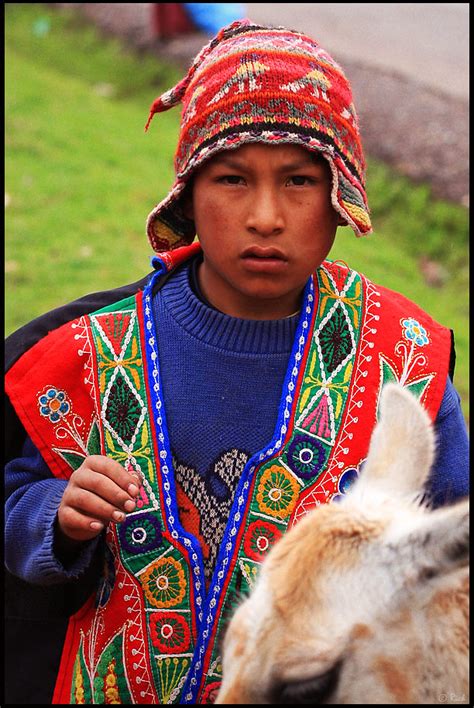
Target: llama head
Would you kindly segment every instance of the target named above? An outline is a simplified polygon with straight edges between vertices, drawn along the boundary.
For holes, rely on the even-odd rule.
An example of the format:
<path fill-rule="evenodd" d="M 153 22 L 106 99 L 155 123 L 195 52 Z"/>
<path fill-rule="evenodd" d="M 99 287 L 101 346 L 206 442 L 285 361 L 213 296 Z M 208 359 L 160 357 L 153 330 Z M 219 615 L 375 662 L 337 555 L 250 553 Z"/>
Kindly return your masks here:
<path fill-rule="evenodd" d="M 417 400 L 398 384 L 388 384 L 383 390 L 380 402 L 380 418 L 373 432 L 366 463 L 358 480 L 340 502 L 317 507 L 296 524 L 273 548 L 263 564 L 254 590 L 237 610 L 227 630 L 223 650 L 223 682 L 216 703 L 407 703 L 414 699 L 415 686 L 420 684 L 419 667 L 424 648 L 420 623 L 431 603 L 448 605 L 453 579 L 466 572 L 468 560 L 468 502 L 432 511 L 419 501 L 433 461 L 435 442 L 431 421 Z"/>

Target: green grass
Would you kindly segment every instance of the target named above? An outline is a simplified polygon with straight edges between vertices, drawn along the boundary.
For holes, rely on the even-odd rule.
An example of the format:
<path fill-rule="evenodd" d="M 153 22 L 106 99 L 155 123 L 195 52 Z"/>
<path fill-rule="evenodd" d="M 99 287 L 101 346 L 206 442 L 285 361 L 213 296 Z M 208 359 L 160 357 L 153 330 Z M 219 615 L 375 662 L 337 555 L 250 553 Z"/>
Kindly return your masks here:
<path fill-rule="evenodd" d="M 148 211 L 165 195 L 173 179 L 173 156 L 177 133 L 177 115 L 163 114 L 147 135 L 143 130 L 151 101 L 163 90 L 180 77 L 176 68 L 165 69 L 152 57 L 138 57 L 124 53 L 119 44 L 101 39 L 89 28 L 85 28 L 68 14 L 56 13 L 36 4 L 8 5 L 6 20 L 6 189 L 9 199 L 6 216 L 6 331 L 10 332 L 40 313 L 90 291 L 116 286 L 139 279 L 148 271 L 151 251 L 145 236 L 145 222 Z M 32 32 L 37 20 L 43 17 L 51 19 L 48 35 L 38 37 Z M 105 97 L 100 93 L 104 85 L 113 86 L 113 97 Z"/>
<path fill-rule="evenodd" d="M 178 131 L 179 109 L 156 116 L 147 135 L 143 129 L 152 100 L 182 77 L 182 71 L 149 55 L 128 53 L 116 40 L 106 39 L 69 12 L 58 12 L 40 4 L 6 4 L 6 12 L 6 214 L 6 290 L 5 327 L 6 335 L 41 313 L 89 292 L 115 287 L 139 279 L 150 270 L 149 260 L 152 253 L 145 235 L 145 220 L 152 207 L 166 194 L 173 181 L 173 157 Z M 407 295 L 440 322 L 455 330 L 457 346 L 456 384 L 468 420 L 468 216 L 465 208 L 433 200 L 426 185 L 415 185 L 373 160 L 369 160 L 368 189 L 375 234 L 358 240 L 347 227 L 340 230 L 330 257 L 342 259 L 374 280 Z M 424 254 L 444 265 L 448 278 L 441 288 L 428 287 L 420 273 L 417 260 Z"/>

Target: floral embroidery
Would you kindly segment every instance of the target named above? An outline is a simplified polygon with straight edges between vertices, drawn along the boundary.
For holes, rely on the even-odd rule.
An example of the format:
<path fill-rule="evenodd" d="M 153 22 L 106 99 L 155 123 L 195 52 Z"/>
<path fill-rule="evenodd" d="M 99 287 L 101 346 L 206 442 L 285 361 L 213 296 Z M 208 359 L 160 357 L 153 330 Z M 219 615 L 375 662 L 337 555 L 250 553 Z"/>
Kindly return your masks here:
<path fill-rule="evenodd" d="M 323 443 L 305 436 L 297 435 L 289 446 L 286 461 L 295 474 L 305 480 L 315 479 L 323 468 L 326 461 L 327 454 Z"/>
<path fill-rule="evenodd" d="M 156 560 L 140 577 L 143 584 L 145 594 L 150 603 L 155 607 L 166 608 L 174 606 L 180 603 L 184 598 L 186 591 L 186 580 L 184 570 L 180 562 L 172 557 L 166 557 Z"/>
<path fill-rule="evenodd" d="M 138 514 L 140 515 L 129 516 L 119 527 L 119 536 L 122 547 L 129 553 L 139 553 L 146 552 L 159 547 L 162 542 L 162 531 L 158 521 L 152 514 Z"/>
<path fill-rule="evenodd" d="M 266 513 L 279 518 L 285 518 L 290 515 L 296 503 L 300 489 L 298 484 L 294 478 L 282 467 L 278 465 L 272 465 L 266 469 L 262 474 L 258 488 L 257 501 L 261 510 Z"/>
<path fill-rule="evenodd" d="M 54 427 L 55 436 L 60 440 L 68 440 L 69 447 L 52 447 L 53 451 L 57 453 L 74 471 L 84 462 L 86 456 L 101 453 L 101 443 L 99 427 L 95 416 L 93 416 L 87 434 L 85 428 L 85 421 L 77 414 L 73 413 L 73 406 L 66 392 L 52 385 L 48 385 L 37 396 L 37 402 L 40 415 L 48 420 Z"/>
<path fill-rule="evenodd" d="M 167 612 L 163 613 L 152 613 L 149 618 L 152 643 L 159 651 L 166 654 L 175 653 L 181 653 L 189 650 L 190 646 L 190 630 L 186 621 L 183 616 L 175 612 Z"/>
<path fill-rule="evenodd" d="M 244 542 L 244 552 L 251 560 L 261 561 L 276 541 L 281 537 L 282 533 L 274 524 L 264 521 L 258 521 L 250 523 Z"/>
<path fill-rule="evenodd" d="M 421 400 L 433 377 L 435 372 L 416 375 L 416 371 L 421 369 L 426 372 L 427 358 L 419 349 L 429 344 L 429 332 L 412 317 L 400 319 L 402 330 L 402 338 L 397 342 L 394 351 L 399 358 L 399 362 L 391 361 L 387 355 L 379 354 L 381 372 L 380 376 L 379 395 L 384 385 L 390 381 L 396 381 L 412 392 L 415 397 Z"/>
<path fill-rule="evenodd" d="M 49 418 L 50 422 L 55 423 L 65 416 L 70 412 L 71 407 L 65 392 L 52 387 L 49 387 L 38 399 L 40 414 L 44 417 Z"/>
<path fill-rule="evenodd" d="M 429 341 L 425 328 L 419 324 L 414 318 L 409 318 L 402 321 L 403 326 L 405 327 L 405 331 L 403 332 L 403 336 L 407 339 L 411 341 L 415 344 L 420 347 L 427 345 Z"/>

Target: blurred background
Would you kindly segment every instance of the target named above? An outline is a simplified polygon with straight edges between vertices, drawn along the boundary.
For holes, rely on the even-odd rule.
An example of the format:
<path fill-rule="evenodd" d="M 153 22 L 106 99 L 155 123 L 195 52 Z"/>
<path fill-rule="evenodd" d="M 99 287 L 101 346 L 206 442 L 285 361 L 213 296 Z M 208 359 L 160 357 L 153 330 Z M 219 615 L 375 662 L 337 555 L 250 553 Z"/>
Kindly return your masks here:
<path fill-rule="evenodd" d="M 455 384 L 461 395 L 465 417 L 469 422 L 469 319 L 468 218 L 469 170 L 468 89 L 469 3 L 294 3 L 290 4 L 226 3 L 87 3 L 5 4 L 6 50 L 5 335 L 44 312 L 90 292 L 116 287 L 139 279 L 149 272 L 151 251 L 145 235 L 145 220 L 152 207 L 166 195 L 173 181 L 173 158 L 178 131 L 179 109 L 156 117 L 147 135 L 142 131 L 153 99 L 180 79 L 197 52 L 222 25 L 242 17 L 305 31 L 319 41 L 343 67 L 352 85 L 368 162 L 367 183 L 375 234 L 356 240 L 349 228 L 340 228 L 330 258 L 340 258 L 372 279 L 406 295 L 455 332 L 457 357 Z"/>

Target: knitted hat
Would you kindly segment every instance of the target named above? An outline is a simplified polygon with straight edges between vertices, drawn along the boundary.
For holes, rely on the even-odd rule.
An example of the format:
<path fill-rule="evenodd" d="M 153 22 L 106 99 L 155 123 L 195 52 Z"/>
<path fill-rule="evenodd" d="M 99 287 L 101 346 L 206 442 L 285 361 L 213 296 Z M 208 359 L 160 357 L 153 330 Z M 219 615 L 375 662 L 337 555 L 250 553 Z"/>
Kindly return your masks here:
<path fill-rule="evenodd" d="M 317 42 L 303 34 L 285 28 L 261 26 L 244 19 L 225 27 L 199 52 L 187 74 L 178 84 L 155 100 L 151 107 L 146 131 L 154 114 L 165 111 L 182 101 L 181 127 L 175 159 L 176 180 L 168 196 L 153 209 L 147 220 L 147 235 L 155 252 L 170 250 L 191 243 L 195 236 L 194 222 L 185 217 L 182 202 L 183 191 L 190 177 L 203 162 L 219 152 L 254 142 L 279 145 L 289 143 L 320 153 L 328 160 L 332 174 L 332 205 L 358 236 L 372 232 L 365 190 L 365 164 L 350 86 L 340 67 Z"/>

